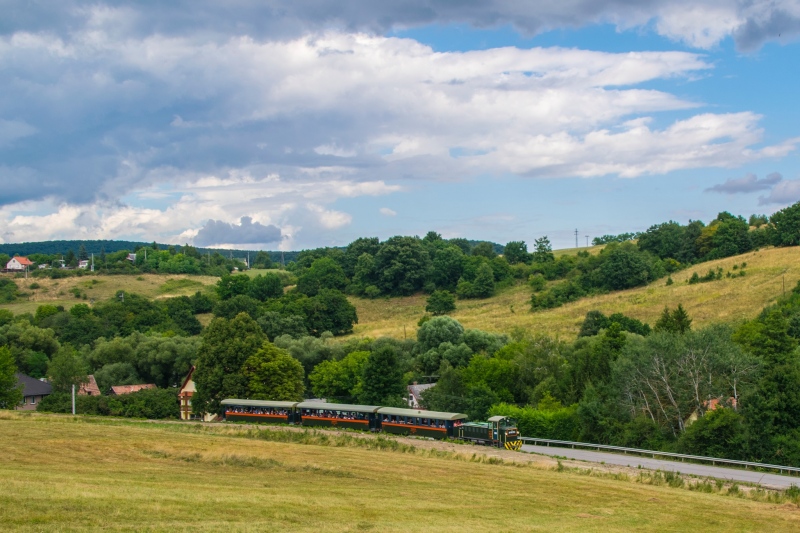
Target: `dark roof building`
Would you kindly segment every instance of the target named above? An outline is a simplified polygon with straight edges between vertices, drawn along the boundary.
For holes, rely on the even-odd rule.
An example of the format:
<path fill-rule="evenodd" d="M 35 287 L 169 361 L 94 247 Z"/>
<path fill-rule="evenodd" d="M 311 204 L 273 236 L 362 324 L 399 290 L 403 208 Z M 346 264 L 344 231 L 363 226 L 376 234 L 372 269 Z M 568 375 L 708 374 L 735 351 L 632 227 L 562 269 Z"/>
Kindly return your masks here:
<path fill-rule="evenodd" d="M 43 398 L 52 393 L 52 386 L 48 382 L 39 380 L 17 372 L 15 375 L 19 384 L 22 386 L 23 396 L 23 402 L 16 409 L 23 410 L 35 410 L 39 402 Z"/>

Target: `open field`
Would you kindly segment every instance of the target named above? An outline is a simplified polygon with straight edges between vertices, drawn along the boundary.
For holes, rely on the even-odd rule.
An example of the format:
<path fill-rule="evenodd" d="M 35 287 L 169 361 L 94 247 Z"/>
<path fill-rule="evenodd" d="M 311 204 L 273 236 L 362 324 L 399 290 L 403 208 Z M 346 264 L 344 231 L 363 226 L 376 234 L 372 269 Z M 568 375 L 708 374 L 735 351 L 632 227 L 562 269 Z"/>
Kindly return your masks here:
<path fill-rule="evenodd" d="M 800 529 L 800 511 L 795 504 L 764 503 L 724 495 L 642 484 L 626 479 L 594 477 L 534 464 L 469 460 L 469 454 L 439 453 L 393 444 L 387 439 L 370 439 L 371 447 L 342 444 L 347 440 L 320 439 L 303 444 L 241 437 L 246 431 L 236 427 L 204 427 L 199 425 L 133 422 L 108 419 L 2 412 L 0 418 L 0 520 L 5 530 L 34 531 L 97 529 L 125 530 L 308 531 L 606 531 L 775 531 Z"/>
<path fill-rule="evenodd" d="M 596 309 L 608 314 L 619 312 L 653 324 L 665 306 L 673 307 L 682 302 L 697 326 L 718 322 L 733 322 L 752 318 L 766 305 L 774 300 L 785 290 L 791 290 L 800 278 L 800 247 L 772 248 L 698 265 L 673 275 L 674 284 L 666 287 L 664 278 L 644 287 L 582 299 L 559 308 L 531 313 L 529 309 L 530 289 L 525 283 L 506 289 L 488 300 L 460 300 L 453 315 L 467 327 L 508 334 L 516 328 L 559 336 L 567 340 L 576 337 L 586 312 Z M 110 298 L 120 289 L 154 298 L 193 294 L 198 290 L 210 290 L 218 278 L 205 276 L 165 275 L 144 274 L 133 276 L 87 276 L 55 280 L 45 279 L 15 279 L 22 291 L 30 294 L 29 298 L 0 306 L 16 313 L 34 312 L 39 305 L 45 303 L 70 307 L 75 304 Z M 387 336 L 399 338 L 415 336 L 418 321 L 425 313 L 426 295 L 419 294 L 410 297 L 369 299 L 349 298 L 357 308 L 359 320 L 353 335 L 374 337 Z M 743 263 L 747 263 L 746 276 L 692 285 L 685 283 L 694 271 L 703 276 L 709 269 L 723 268 L 726 272 Z M 255 275 L 268 271 L 251 269 L 248 274 Z M 602 246 L 590 247 L 590 253 L 599 252 Z M 37 289 L 28 288 L 34 281 L 41 286 Z M 200 318 L 206 325 L 211 316 L 205 316 Z M 73 293 L 77 288 L 78 298 Z"/>
<path fill-rule="evenodd" d="M 6 308 L 17 314 L 29 312 L 33 313 L 40 304 L 62 305 L 67 309 L 78 303 L 88 303 L 92 300 L 99 301 L 111 298 L 120 290 L 140 294 L 149 298 L 160 298 L 193 294 L 198 291 L 208 290 L 219 278 L 208 276 L 142 274 L 138 275 L 90 275 L 57 279 L 40 278 L 14 279 L 21 291 L 30 295 L 12 303 L 0 305 L 0 308 Z M 30 289 L 32 283 L 38 284 L 39 288 Z M 82 299 L 85 293 L 87 299 Z M 78 292 L 78 297 L 73 293 Z"/>
<path fill-rule="evenodd" d="M 697 327 L 716 322 L 734 322 L 753 318 L 765 306 L 782 294 L 784 286 L 789 292 L 800 279 L 800 247 L 766 249 L 720 260 L 703 263 L 673 275 L 674 285 L 665 286 L 666 278 L 653 282 L 649 286 L 582 299 L 559 308 L 531 313 L 529 303 L 531 292 L 527 285 L 523 284 L 502 291 L 488 300 L 457 300 L 457 309 L 452 315 L 466 327 L 507 334 L 517 328 L 559 336 L 566 340 L 575 338 L 587 311 L 598 310 L 606 314 L 620 312 L 654 325 L 664 306 L 674 307 L 681 302 Z M 359 321 L 353 333 L 358 336 L 390 336 L 398 338 L 415 335 L 419 318 L 424 315 L 426 295 L 416 295 L 412 297 L 374 300 L 351 298 L 357 308 Z M 746 276 L 690 285 L 685 282 L 696 271 L 701 277 L 710 269 L 721 267 L 725 271 L 733 271 L 733 266 L 747 262 Z"/>

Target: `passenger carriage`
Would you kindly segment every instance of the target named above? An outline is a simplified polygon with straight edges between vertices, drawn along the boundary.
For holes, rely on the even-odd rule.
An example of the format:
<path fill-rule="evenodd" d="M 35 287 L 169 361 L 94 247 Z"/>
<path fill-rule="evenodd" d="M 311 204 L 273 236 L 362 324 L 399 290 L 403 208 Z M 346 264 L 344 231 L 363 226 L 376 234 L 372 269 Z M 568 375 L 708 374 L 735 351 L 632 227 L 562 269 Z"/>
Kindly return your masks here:
<path fill-rule="evenodd" d="M 397 408 L 381 407 L 377 412 L 382 432 L 404 435 L 411 435 L 438 439 L 453 438 L 457 436 L 457 428 L 468 416 L 464 414 Z"/>
<path fill-rule="evenodd" d="M 375 406 L 340 404 L 308 401 L 296 404 L 297 417 L 302 425 L 308 427 L 332 427 L 352 429 L 367 431 L 375 431 L 379 429 L 376 413 L 381 407 Z"/>
<path fill-rule="evenodd" d="M 239 399 L 225 399 L 220 402 L 224 409 L 222 409 L 225 420 L 235 422 L 239 421 L 257 423 L 291 424 L 296 422 L 296 411 L 295 406 L 300 402 L 278 401 L 270 401 Z"/>

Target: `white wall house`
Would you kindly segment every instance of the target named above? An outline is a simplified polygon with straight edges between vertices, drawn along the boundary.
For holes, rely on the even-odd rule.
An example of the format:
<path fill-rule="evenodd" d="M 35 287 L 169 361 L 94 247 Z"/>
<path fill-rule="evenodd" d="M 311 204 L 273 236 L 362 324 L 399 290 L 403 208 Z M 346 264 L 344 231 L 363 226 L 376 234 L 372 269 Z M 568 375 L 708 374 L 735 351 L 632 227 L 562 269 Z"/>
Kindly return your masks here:
<path fill-rule="evenodd" d="M 30 267 L 34 264 L 30 260 L 25 257 L 18 256 L 13 258 L 7 263 L 6 268 L 8 270 L 17 270 L 22 271 L 26 269 L 26 267 Z"/>

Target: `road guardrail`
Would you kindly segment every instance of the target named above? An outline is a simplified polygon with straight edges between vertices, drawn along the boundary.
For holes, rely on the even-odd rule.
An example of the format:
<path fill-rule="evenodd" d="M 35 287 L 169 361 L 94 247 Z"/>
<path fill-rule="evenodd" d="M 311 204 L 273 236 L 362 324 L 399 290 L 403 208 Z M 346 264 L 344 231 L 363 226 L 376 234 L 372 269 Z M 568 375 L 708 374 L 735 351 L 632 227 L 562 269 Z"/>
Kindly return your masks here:
<path fill-rule="evenodd" d="M 800 468 L 794 467 L 728 459 L 689 455 L 670 452 L 647 450 L 599 444 L 527 437 L 521 437 L 521 440 L 527 444 L 543 443 L 549 446 L 570 447 L 574 449 L 575 447 L 618 452 L 625 454 L 635 454 L 649 456 L 653 458 L 660 457 L 709 463 L 713 465 L 722 464 L 742 467 L 746 469 L 755 468 L 770 470 L 776 470 L 781 473 L 800 474 Z"/>

